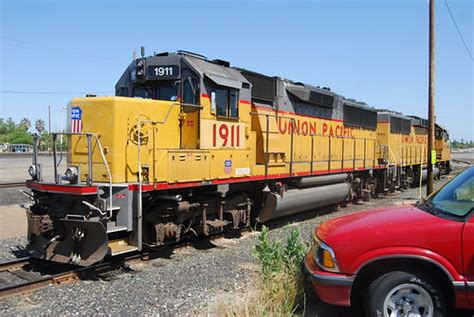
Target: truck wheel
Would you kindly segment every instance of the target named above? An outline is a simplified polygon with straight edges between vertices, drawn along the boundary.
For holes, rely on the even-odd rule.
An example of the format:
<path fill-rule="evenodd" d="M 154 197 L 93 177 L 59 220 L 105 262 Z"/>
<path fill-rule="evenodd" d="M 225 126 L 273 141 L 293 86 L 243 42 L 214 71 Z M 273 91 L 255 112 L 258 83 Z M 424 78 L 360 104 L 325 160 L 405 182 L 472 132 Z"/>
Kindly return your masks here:
<path fill-rule="evenodd" d="M 425 273 L 417 272 L 412 272 L 394 271 L 383 275 L 374 280 L 370 285 L 366 299 L 366 304 L 367 316 L 375 317 L 390 316 L 408 316 L 413 317 L 417 316 L 424 317 L 440 317 L 445 316 L 446 308 L 446 302 L 445 297 L 438 283 Z"/>

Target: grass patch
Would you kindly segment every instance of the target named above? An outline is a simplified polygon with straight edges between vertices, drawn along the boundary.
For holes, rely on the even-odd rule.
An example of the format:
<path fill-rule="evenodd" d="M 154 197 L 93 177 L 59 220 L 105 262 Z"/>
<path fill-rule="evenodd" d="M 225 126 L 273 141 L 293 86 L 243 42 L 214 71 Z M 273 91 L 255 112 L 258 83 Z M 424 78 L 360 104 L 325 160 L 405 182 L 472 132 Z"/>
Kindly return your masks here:
<path fill-rule="evenodd" d="M 292 316 L 298 311 L 302 310 L 304 303 L 304 278 L 301 266 L 307 248 L 301 240 L 299 232 L 296 228 L 292 229 L 287 237 L 285 245 L 278 241 L 270 241 L 268 234 L 269 232 L 267 227 L 263 226 L 262 230 L 257 239 L 257 244 L 254 249 L 253 254 L 260 262 L 261 270 L 260 277 L 255 291 L 232 303 L 228 303 L 220 309 L 220 314 L 227 316 Z"/>

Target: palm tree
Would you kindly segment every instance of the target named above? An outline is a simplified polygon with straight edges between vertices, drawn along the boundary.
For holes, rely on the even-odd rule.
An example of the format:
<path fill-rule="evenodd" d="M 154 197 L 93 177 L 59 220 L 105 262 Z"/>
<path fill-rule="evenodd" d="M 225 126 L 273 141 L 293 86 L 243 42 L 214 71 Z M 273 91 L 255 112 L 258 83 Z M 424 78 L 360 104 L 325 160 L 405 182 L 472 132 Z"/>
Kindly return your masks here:
<path fill-rule="evenodd" d="M 29 119 L 27 118 L 22 118 L 18 126 L 24 130 L 26 131 L 31 127 L 31 123 Z"/>
<path fill-rule="evenodd" d="M 35 123 L 35 127 L 39 134 L 41 135 L 44 130 L 45 132 L 45 124 L 44 120 L 40 119 L 37 119 Z"/>

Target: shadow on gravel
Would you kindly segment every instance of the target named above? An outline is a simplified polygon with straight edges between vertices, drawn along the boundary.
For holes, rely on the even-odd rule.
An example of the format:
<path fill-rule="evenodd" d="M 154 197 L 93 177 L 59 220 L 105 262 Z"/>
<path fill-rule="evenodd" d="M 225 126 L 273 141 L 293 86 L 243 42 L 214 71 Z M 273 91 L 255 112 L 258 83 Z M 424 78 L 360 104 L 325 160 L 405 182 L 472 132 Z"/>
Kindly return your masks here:
<path fill-rule="evenodd" d="M 306 284 L 305 286 L 305 290 L 306 304 L 303 310 L 299 312 L 303 317 L 359 317 L 356 313 L 352 312 L 350 308 L 329 305 L 321 301 L 316 295 L 314 291 L 310 285 Z"/>
<path fill-rule="evenodd" d="M 210 238 L 205 238 L 207 239 L 199 239 L 201 240 L 191 242 L 190 244 L 193 248 L 197 250 L 204 251 L 216 248 L 221 248 L 213 243 Z"/>
<path fill-rule="evenodd" d="M 265 223 L 264 225 L 270 229 L 275 229 L 280 228 L 292 223 L 305 221 L 306 220 L 312 219 L 316 217 L 324 215 L 329 214 L 338 210 L 340 206 L 336 205 L 329 206 L 320 208 L 310 211 L 298 214 L 286 216 L 279 218 L 275 219 Z M 261 230 L 262 224 L 257 224 L 256 230 Z"/>

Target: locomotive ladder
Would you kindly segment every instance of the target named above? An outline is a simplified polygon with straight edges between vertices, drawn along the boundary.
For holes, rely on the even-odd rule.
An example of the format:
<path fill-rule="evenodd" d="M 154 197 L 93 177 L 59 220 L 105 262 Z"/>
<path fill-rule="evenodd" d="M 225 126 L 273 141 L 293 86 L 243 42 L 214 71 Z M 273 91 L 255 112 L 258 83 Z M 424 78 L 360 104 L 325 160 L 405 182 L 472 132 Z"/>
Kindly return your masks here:
<path fill-rule="evenodd" d="M 155 131 L 157 125 L 161 125 L 166 123 L 170 115 L 172 110 L 175 106 L 196 108 L 199 111 L 204 108 L 200 105 L 189 104 L 176 102 L 169 105 L 167 112 L 163 120 L 159 121 L 149 120 L 139 120 L 137 123 L 137 166 L 138 188 L 138 201 L 137 220 L 138 222 L 137 226 L 138 228 L 137 233 L 138 249 L 141 250 L 142 248 L 142 239 L 143 231 L 142 233 L 143 211 L 143 204 L 142 200 L 143 196 L 143 191 L 142 187 L 143 183 L 142 178 L 141 151 L 141 129 L 146 123 L 153 125 L 153 171 L 154 177 L 156 177 L 155 168 L 155 164 L 156 136 Z"/>

